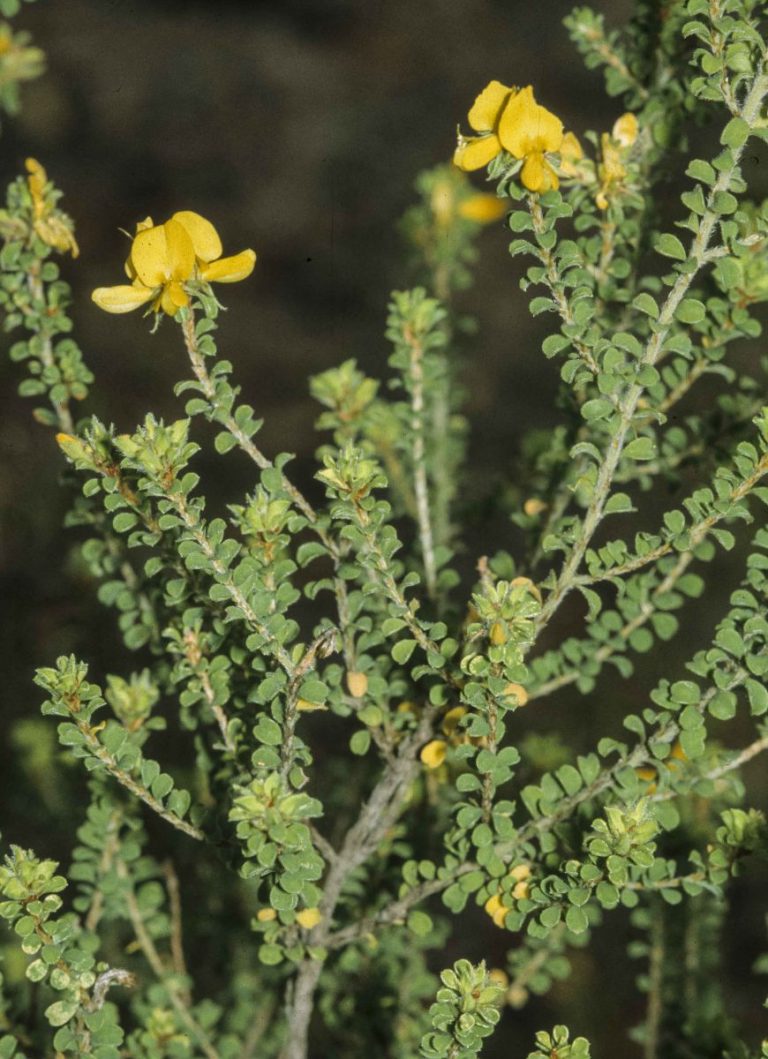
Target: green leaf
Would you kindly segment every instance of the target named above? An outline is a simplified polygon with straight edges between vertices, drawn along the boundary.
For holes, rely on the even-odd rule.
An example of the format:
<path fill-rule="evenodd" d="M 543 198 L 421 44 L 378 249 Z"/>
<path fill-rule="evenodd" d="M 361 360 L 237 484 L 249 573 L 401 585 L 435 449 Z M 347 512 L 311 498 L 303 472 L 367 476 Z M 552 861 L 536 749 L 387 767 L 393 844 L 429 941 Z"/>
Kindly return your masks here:
<path fill-rule="evenodd" d="M 366 754 L 370 746 L 371 740 L 371 735 L 369 730 L 362 730 L 354 733 L 350 740 L 350 749 L 353 754 L 360 756 Z"/>
<path fill-rule="evenodd" d="M 723 145 L 735 150 L 737 150 L 744 145 L 750 135 L 750 128 L 746 121 L 739 117 L 733 117 L 726 125 L 720 137 L 720 141 Z"/>
<path fill-rule="evenodd" d="M 406 639 L 397 642 L 393 647 L 391 652 L 393 660 L 401 665 L 405 665 L 409 660 L 413 652 L 417 645 L 417 641 L 413 639 Z"/>
<path fill-rule="evenodd" d="M 604 510 L 604 515 L 627 513 L 635 510 L 632 504 L 630 497 L 624 493 L 620 492 L 612 495 L 606 503 Z"/>
<path fill-rule="evenodd" d="M 614 404 L 609 400 L 605 398 L 595 398 L 587 401 L 582 407 L 581 411 L 583 418 L 588 421 L 594 421 L 607 418 L 614 412 Z"/>
<path fill-rule="evenodd" d="M 259 959 L 262 963 L 268 966 L 273 966 L 282 962 L 283 958 L 283 950 L 279 945 L 271 944 L 261 945 L 258 951 Z"/>
<path fill-rule="evenodd" d="M 635 297 L 632 302 L 633 306 L 641 312 L 647 315 L 653 319 L 657 319 L 659 315 L 659 308 L 657 302 L 651 295 L 646 292 L 642 292 Z"/>
<path fill-rule="evenodd" d="M 699 322 L 704 319 L 706 312 L 704 304 L 699 300 L 692 298 L 686 298 L 679 305 L 675 313 L 676 318 L 683 323 L 691 324 Z"/>
<path fill-rule="evenodd" d="M 589 925 L 589 921 L 587 916 L 583 909 L 575 906 L 570 906 L 566 913 L 565 920 L 567 928 L 573 933 L 578 935 L 586 931 Z"/>
<path fill-rule="evenodd" d="M 656 251 L 664 256 L 683 261 L 687 259 L 687 252 L 680 239 L 674 235 L 666 233 L 660 236 L 655 245 Z"/>
<path fill-rule="evenodd" d="M 624 455 L 628 458 L 640 461 L 654 459 L 656 455 L 656 451 L 654 443 L 651 438 L 643 436 L 635 439 L 627 444 L 624 450 Z"/>
<path fill-rule="evenodd" d="M 433 928 L 433 923 L 429 915 L 419 910 L 410 911 L 407 921 L 407 926 L 410 931 L 418 937 L 425 937 L 429 935 Z"/>
<path fill-rule="evenodd" d="M 74 1015 L 78 1008 L 77 1000 L 63 1000 L 52 1003 L 45 1011 L 45 1015 L 48 1021 L 52 1026 L 59 1027 L 65 1025 Z"/>

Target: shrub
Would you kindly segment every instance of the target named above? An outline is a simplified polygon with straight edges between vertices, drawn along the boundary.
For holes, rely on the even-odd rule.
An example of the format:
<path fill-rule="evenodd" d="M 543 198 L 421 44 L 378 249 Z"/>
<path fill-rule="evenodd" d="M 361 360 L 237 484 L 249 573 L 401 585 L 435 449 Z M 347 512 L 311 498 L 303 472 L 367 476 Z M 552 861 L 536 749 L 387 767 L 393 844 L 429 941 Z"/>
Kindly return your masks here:
<path fill-rule="evenodd" d="M 320 412 L 316 499 L 297 486 L 289 455 L 260 448 L 258 410 L 244 399 L 217 344 L 220 283 L 247 280 L 257 259 L 250 248 L 226 257 L 214 225 L 189 209 L 135 225 L 124 282 L 94 290 L 93 302 L 112 314 L 143 307 L 155 326 L 175 327 L 188 364 L 175 389 L 185 416 L 165 423 L 150 412 L 130 435 L 83 414 L 94 380 L 71 333 L 70 292 L 57 259 L 79 254 L 73 224 L 39 161 L 10 185 L 0 220 L 0 303 L 38 424 L 56 431 L 83 551 L 101 602 L 115 614 L 125 647 L 123 672 L 92 681 L 87 660 L 62 656 L 35 677 L 68 758 L 82 763 L 89 801 L 66 872 L 40 852 L 12 845 L 0 870 L 1 914 L 26 966 L 0 983 L 0 1057 L 44 1055 L 306 1059 L 308 1054 L 456 1059 L 478 1055 L 507 1007 L 518 1008 L 570 973 L 569 953 L 628 915 L 647 1010 L 632 1036 L 647 1058 L 768 1055 L 742 1039 L 717 986 L 726 892 L 745 862 L 766 858 L 768 831 L 740 770 L 768 746 L 768 536 L 761 507 L 768 501 L 768 416 L 762 382 L 742 374 L 728 347 L 759 335 L 758 308 L 768 297 L 768 204 L 751 201 L 744 153 L 767 136 L 768 56 L 764 6 L 751 0 L 674 0 L 663 7 L 642 2 L 624 33 L 606 30 L 602 16 L 580 7 L 565 21 L 588 66 L 604 67 L 606 89 L 626 110 L 607 133 L 568 132 L 531 89 L 491 81 L 473 103 L 453 161 L 423 174 L 402 226 L 421 274 L 419 287 L 393 292 L 387 319 L 390 395 L 350 359 L 310 380 Z M 461 486 L 468 476 L 462 352 L 473 341 L 454 296 L 471 281 L 480 227 L 504 216 L 532 314 L 550 314 L 542 352 L 560 368 L 559 425 L 529 436 L 507 493 L 517 534 L 509 551 L 491 539 L 470 576 L 462 559 Z M 678 637 L 680 652 L 633 713 L 635 690 L 611 704 L 611 730 L 590 750 L 521 732 L 537 702 L 572 686 L 587 708 L 607 666 L 630 679 L 634 656 Z M 706 564 L 732 548 L 744 567 L 709 643 L 685 644 L 689 608 L 707 590 Z M 198 454 L 210 441 L 219 455 L 250 462 L 254 488 L 220 514 L 207 498 Z M 42 57 L 21 32 L 0 26 L 0 104 L 15 111 L 20 82 L 41 72 Z M 467 940 L 465 922 L 509 935 L 506 967 L 462 959 L 433 976 Z M 589 1057 L 588 1041 L 561 1025 L 537 1035 L 531 1057 Z M 184 930 L 206 937 L 212 952 L 203 999 L 185 957 Z M 711 374 L 722 387 L 713 406 L 679 416 L 696 381 Z M 712 158 L 688 157 L 689 132 L 708 121 L 721 131 Z M 683 194 L 667 215 L 656 194 L 663 176 L 685 170 Z M 496 194 L 476 192 L 465 172 L 485 168 Z M 189 881 L 196 899 L 182 924 L 182 896 Z M 564 637 L 555 618 L 565 612 L 576 631 Z M 19 0 L 0 0 L 3 15 L 15 15 Z"/>

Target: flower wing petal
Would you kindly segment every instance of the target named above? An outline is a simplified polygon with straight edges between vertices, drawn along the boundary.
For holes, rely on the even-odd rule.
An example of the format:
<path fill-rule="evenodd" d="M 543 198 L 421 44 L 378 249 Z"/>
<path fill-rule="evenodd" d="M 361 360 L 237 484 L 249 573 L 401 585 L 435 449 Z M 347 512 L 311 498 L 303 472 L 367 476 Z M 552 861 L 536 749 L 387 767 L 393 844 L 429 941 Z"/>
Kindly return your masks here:
<path fill-rule="evenodd" d="M 501 152 L 501 145 L 498 138 L 493 135 L 467 139 L 461 142 L 454 153 L 453 162 L 459 168 L 465 171 L 473 171 L 484 167 Z"/>
<path fill-rule="evenodd" d="M 223 250 L 221 240 L 215 228 L 212 223 L 194 211 L 180 211 L 173 214 L 172 219 L 182 225 L 191 239 L 196 257 L 200 260 L 207 263 L 221 257 Z"/>
<path fill-rule="evenodd" d="M 489 83 L 477 97 L 468 114 L 468 121 L 471 128 L 477 132 L 490 132 L 494 130 L 504 105 L 510 95 L 515 90 L 495 80 Z"/>
<path fill-rule="evenodd" d="M 129 312 L 145 304 L 153 297 L 154 293 L 152 289 L 138 284 L 133 285 L 121 285 L 98 288 L 93 291 L 91 296 L 94 303 L 103 310 L 112 313 L 124 313 Z"/>
<path fill-rule="evenodd" d="M 205 265 L 201 270 L 201 278 L 207 282 L 238 282 L 248 277 L 253 270 L 256 260 L 256 255 L 253 250 L 247 249 L 235 255 L 217 260 Z"/>

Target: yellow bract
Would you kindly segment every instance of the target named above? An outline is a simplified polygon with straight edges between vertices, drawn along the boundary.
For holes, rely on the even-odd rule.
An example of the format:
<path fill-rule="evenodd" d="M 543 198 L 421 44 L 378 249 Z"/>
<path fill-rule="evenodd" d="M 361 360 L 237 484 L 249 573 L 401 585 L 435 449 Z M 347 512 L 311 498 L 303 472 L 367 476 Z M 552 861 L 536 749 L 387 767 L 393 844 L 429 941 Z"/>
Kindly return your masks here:
<path fill-rule="evenodd" d="M 468 171 L 482 168 L 504 149 L 522 162 L 521 181 L 528 190 L 539 193 L 559 187 L 557 173 L 545 156 L 560 149 L 563 138 L 563 123 L 553 114 L 535 101 L 532 87 L 528 86 L 518 91 L 493 80 L 477 98 L 468 115 L 469 125 L 483 136 L 467 138 L 460 137 L 453 161 L 461 169 Z"/>
<path fill-rule="evenodd" d="M 189 306 L 191 299 L 187 284 L 194 282 L 236 282 L 246 278 L 252 272 L 256 259 L 255 251 L 249 249 L 230 257 L 223 258 L 221 240 L 214 226 L 200 215 L 191 211 L 179 211 L 163 224 L 154 225 L 150 217 L 138 224 L 126 265 L 126 273 L 133 283 L 96 289 L 92 295 L 93 302 L 106 311 L 116 313 L 128 312 L 150 301 L 152 311 L 175 315 L 181 307 Z"/>

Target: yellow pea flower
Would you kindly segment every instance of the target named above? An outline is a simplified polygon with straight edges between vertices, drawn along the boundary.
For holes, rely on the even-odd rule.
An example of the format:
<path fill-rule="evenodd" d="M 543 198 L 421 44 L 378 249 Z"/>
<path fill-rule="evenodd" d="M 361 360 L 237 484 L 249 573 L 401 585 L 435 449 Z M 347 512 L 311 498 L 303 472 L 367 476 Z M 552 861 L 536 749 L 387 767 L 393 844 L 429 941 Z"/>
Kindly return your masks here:
<path fill-rule="evenodd" d="M 442 740 L 432 740 L 423 747 L 420 753 L 420 759 L 425 766 L 430 769 L 435 769 L 441 766 L 446 759 L 447 746 L 446 742 Z"/>
<path fill-rule="evenodd" d="M 502 145 L 498 133 L 501 117 L 507 105 L 516 93 L 516 89 L 495 80 L 490 82 L 477 97 L 468 115 L 469 126 L 481 136 L 466 138 L 460 136 L 453 160 L 456 166 L 465 171 L 478 170 L 486 165 L 502 151 Z"/>
<path fill-rule="evenodd" d="M 270 907 L 266 907 L 259 910 L 256 917 L 259 922 L 269 922 L 273 921 L 277 918 L 277 914 L 276 910 Z"/>
<path fill-rule="evenodd" d="M 611 134 L 603 133 L 601 137 L 601 162 L 598 168 L 600 186 L 595 200 L 599 209 L 607 209 L 611 195 L 620 188 L 627 174 L 625 163 L 627 157 L 638 136 L 638 121 L 633 113 L 625 113 L 615 122 Z"/>
<path fill-rule="evenodd" d="M 477 98 L 468 116 L 469 123 L 474 130 L 486 135 L 465 139 L 461 136 L 453 161 L 459 168 L 469 171 L 481 168 L 489 163 L 503 149 L 522 161 L 521 182 L 529 191 L 540 193 L 559 187 L 557 173 L 544 155 L 559 151 L 563 138 L 563 123 L 553 114 L 535 101 L 532 85 L 517 91 L 493 80 Z"/>
<path fill-rule="evenodd" d="M 477 194 L 467 199 L 458 206 L 458 215 L 477 224 L 489 224 L 499 219 L 505 214 L 507 207 L 503 201 L 490 194 Z"/>
<path fill-rule="evenodd" d="M 361 698 L 366 694 L 368 686 L 368 678 L 366 674 L 358 671 L 348 671 L 346 675 L 346 682 L 349 693 L 355 698 Z"/>
<path fill-rule="evenodd" d="M 500 928 L 504 927 L 506 916 L 509 910 L 503 903 L 500 895 L 493 895 L 484 903 L 484 910 L 491 918 L 496 926 Z"/>
<path fill-rule="evenodd" d="M 230 257 L 223 258 L 221 240 L 214 226 L 200 215 L 191 211 L 179 211 L 163 224 L 153 225 L 150 217 L 138 224 L 126 265 L 131 284 L 99 288 L 92 293 L 92 300 L 105 311 L 116 313 L 128 312 L 150 301 L 152 311 L 174 316 L 180 308 L 190 305 L 191 297 L 186 285 L 192 282 L 238 282 L 252 273 L 256 258 L 254 251 L 249 249 Z"/>
<path fill-rule="evenodd" d="M 35 158 L 26 158 L 25 167 L 28 173 L 27 184 L 32 201 L 33 219 L 32 226 L 37 236 L 47 245 L 63 253 L 68 252 L 75 258 L 79 255 L 79 248 L 68 218 L 57 212 L 50 202 L 46 200 L 45 192 L 48 181 L 46 170 Z"/>
<path fill-rule="evenodd" d="M 505 687 L 503 693 L 504 697 L 510 697 L 514 696 L 518 707 L 523 707 L 529 702 L 529 697 L 526 690 L 522 685 L 515 683 L 508 683 Z"/>
<path fill-rule="evenodd" d="M 572 179 L 582 177 L 582 168 L 580 164 L 584 157 L 583 149 L 578 139 L 573 132 L 566 132 L 560 148 L 560 160 L 559 171 L 561 176 Z"/>
<path fill-rule="evenodd" d="M 559 151 L 563 140 L 563 124 L 557 117 L 535 101 L 532 86 L 527 86 L 519 91 L 505 108 L 499 122 L 499 137 L 503 147 L 515 157 L 524 161 L 520 180 L 528 190 L 539 193 L 558 188 L 559 183 L 556 171 L 545 157 L 546 153 Z"/>
<path fill-rule="evenodd" d="M 627 112 L 619 117 L 614 124 L 612 131 L 612 137 L 618 142 L 621 147 L 626 148 L 631 147 L 635 142 L 638 136 L 639 126 L 636 116 L 632 112 Z"/>
<path fill-rule="evenodd" d="M 442 726 L 442 731 L 449 739 L 457 733 L 460 720 L 466 715 L 467 711 L 465 707 L 461 706 L 456 706 L 447 711 L 443 719 Z"/>
<path fill-rule="evenodd" d="M 301 927 L 307 930 L 311 930 L 321 922 L 322 918 L 322 914 L 317 907 L 303 909 L 296 914 L 297 921 Z"/>
<path fill-rule="evenodd" d="M 325 711 L 329 708 L 323 703 L 313 702 L 299 697 L 296 702 L 296 709 L 301 712 Z"/>
<path fill-rule="evenodd" d="M 537 516 L 547 509 L 547 504 L 540 499 L 534 497 L 526 500 L 523 505 L 524 514 L 529 517 L 535 517 Z"/>

